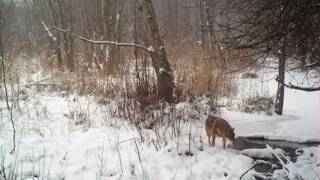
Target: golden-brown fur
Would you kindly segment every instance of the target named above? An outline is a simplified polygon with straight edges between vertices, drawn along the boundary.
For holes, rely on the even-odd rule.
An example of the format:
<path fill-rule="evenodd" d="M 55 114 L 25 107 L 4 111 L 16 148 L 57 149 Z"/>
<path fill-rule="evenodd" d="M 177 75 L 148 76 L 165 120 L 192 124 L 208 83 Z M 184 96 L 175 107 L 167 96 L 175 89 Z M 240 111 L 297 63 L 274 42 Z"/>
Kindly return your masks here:
<path fill-rule="evenodd" d="M 218 136 L 222 137 L 223 141 L 223 147 L 225 150 L 226 138 L 233 142 L 234 142 L 235 135 L 234 132 L 234 128 L 232 128 L 226 120 L 220 117 L 216 116 L 211 116 L 210 114 L 207 119 L 205 124 L 205 128 L 208 138 L 208 142 L 210 146 L 214 146 L 215 144 L 215 140 L 216 136 Z"/>

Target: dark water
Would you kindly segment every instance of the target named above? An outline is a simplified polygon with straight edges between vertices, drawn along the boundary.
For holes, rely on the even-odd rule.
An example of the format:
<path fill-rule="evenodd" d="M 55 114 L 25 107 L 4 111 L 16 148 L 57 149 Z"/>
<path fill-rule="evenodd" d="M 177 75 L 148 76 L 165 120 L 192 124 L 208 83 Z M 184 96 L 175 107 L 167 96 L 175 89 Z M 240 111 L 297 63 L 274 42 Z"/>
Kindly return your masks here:
<path fill-rule="evenodd" d="M 281 140 L 268 140 L 261 138 L 260 138 L 259 138 L 238 137 L 235 141 L 231 147 L 232 148 L 237 150 L 241 150 L 253 148 L 262 149 L 266 148 L 267 144 L 273 148 L 279 148 L 283 150 L 287 153 L 287 155 L 293 158 L 295 155 L 295 151 L 300 148 L 309 147 L 315 147 L 320 145 L 320 142 L 304 143 L 293 142 L 289 141 Z"/>
<path fill-rule="evenodd" d="M 238 150 L 251 149 L 251 148 L 260 149 L 265 149 L 267 144 L 273 148 L 279 148 L 283 150 L 286 154 L 286 155 L 290 157 L 291 161 L 295 162 L 296 160 L 296 150 L 300 148 L 309 147 L 316 147 L 320 145 L 320 142 L 310 143 L 300 143 L 288 141 L 280 140 L 268 140 L 261 138 L 256 138 L 238 137 L 230 148 Z M 269 172 L 273 172 L 274 169 L 270 166 L 266 165 L 260 165 L 253 168 L 258 172 L 266 173 Z M 268 161 L 275 165 L 281 165 L 274 159 L 270 159 L 266 161 Z"/>

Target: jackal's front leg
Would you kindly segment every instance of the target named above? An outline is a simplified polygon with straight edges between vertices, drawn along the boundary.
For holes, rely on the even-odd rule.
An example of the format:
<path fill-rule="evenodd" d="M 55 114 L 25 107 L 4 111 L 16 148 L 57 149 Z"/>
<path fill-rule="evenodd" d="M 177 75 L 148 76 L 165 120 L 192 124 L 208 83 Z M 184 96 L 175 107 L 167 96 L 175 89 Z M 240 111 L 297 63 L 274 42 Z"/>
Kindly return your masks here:
<path fill-rule="evenodd" d="M 211 144 L 211 140 L 210 142 L 211 138 L 208 134 L 207 138 L 208 136 L 208 141 L 209 147 Z"/>
<path fill-rule="evenodd" d="M 210 142 L 211 138 L 211 134 L 209 129 L 207 128 L 205 128 L 208 140 L 209 147 L 211 144 L 211 140 Z"/>
<path fill-rule="evenodd" d="M 213 132 L 211 136 L 212 140 L 211 138 L 211 146 L 215 146 L 215 142 L 216 136 L 214 132 Z"/>
<path fill-rule="evenodd" d="M 224 135 L 223 137 L 223 149 L 225 149 L 226 141 L 226 139 Z"/>

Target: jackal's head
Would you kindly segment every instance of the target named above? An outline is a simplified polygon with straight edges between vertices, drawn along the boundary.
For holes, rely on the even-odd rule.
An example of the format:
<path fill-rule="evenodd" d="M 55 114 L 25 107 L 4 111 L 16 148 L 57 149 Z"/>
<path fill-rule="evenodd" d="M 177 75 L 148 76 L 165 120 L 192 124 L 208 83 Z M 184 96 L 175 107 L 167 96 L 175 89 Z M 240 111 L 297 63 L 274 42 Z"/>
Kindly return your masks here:
<path fill-rule="evenodd" d="M 235 137 L 234 128 L 230 128 L 232 129 L 228 132 L 228 136 L 229 138 L 233 143 L 235 141 Z"/>

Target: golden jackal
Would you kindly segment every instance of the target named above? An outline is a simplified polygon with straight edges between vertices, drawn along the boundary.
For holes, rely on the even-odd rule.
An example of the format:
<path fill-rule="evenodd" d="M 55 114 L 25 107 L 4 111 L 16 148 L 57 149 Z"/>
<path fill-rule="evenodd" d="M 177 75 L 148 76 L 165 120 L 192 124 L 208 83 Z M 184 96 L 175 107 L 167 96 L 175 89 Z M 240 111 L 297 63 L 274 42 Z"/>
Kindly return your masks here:
<path fill-rule="evenodd" d="M 206 133 L 208 137 L 208 141 L 210 146 L 214 146 L 215 145 L 215 141 L 216 135 L 222 137 L 223 141 L 223 147 L 225 150 L 226 138 L 233 142 L 234 142 L 235 138 L 234 128 L 232 128 L 226 120 L 222 118 L 217 116 L 213 116 L 209 115 L 206 121 L 205 126 Z"/>

